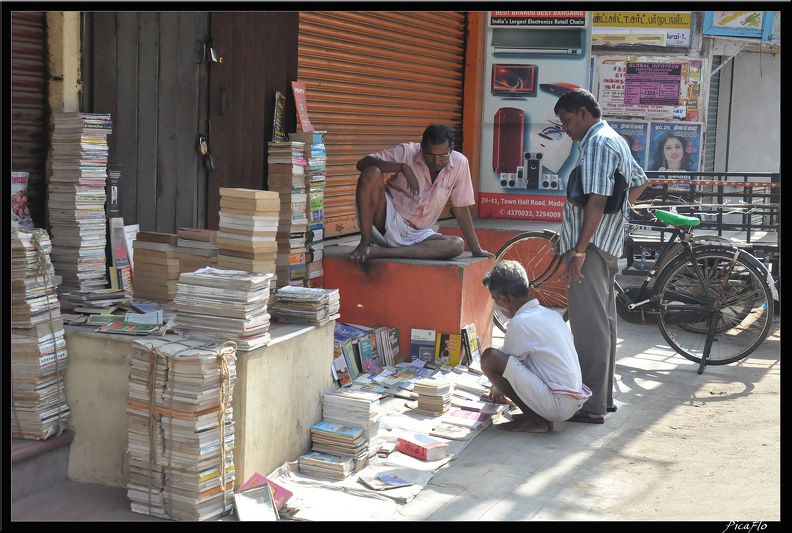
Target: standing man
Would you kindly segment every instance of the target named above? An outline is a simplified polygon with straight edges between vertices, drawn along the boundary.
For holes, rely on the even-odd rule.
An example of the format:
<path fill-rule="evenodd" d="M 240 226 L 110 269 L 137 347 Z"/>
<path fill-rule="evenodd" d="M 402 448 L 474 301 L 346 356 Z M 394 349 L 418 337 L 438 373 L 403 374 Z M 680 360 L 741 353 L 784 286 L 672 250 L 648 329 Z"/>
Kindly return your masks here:
<path fill-rule="evenodd" d="M 503 351 L 490 347 L 481 354 L 481 369 L 492 384 L 489 397 L 500 404 L 507 398 L 519 406 L 522 413 L 511 421 L 496 425 L 499 429 L 516 432 L 544 433 L 553 430 L 553 421 L 565 421 L 579 410 L 591 393 L 582 380 L 580 365 L 571 332 L 560 314 L 539 304 L 538 300 L 529 296 L 529 282 L 525 269 L 518 261 L 504 260 L 492 267 L 482 280 L 483 285 L 488 288 L 496 306 L 511 319 L 505 333 Z"/>
<path fill-rule="evenodd" d="M 367 156 L 358 161 L 356 168 L 361 172 L 356 188 L 356 205 L 361 236 L 360 244 L 348 256 L 361 262 L 379 257 L 430 259 L 451 259 L 463 253 L 465 241 L 474 257 L 495 257 L 492 253 L 482 249 L 477 238 L 468 206 L 474 205 L 475 201 L 468 160 L 463 154 L 454 150 L 454 133 L 448 125 L 432 124 L 425 129 L 421 143 L 409 142 Z M 438 234 L 432 229 L 450 197 L 464 240 L 458 236 Z"/>
<path fill-rule="evenodd" d="M 614 284 L 618 269 L 618 261 L 623 251 L 624 223 L 623 209 L 615 214 L 605 215 L 604 210 L 607 198 L 614 192 L 614 171 L 621 170 L 629 184 L 628 201 L 633 203 L 648 185 L 647 176 L 634 159 L 625 140 L 601 118 L 601 110 L 597 101 L 589 91 L 580 88 L 569 91 L 560 97 L 553 109 L 561 122 L 563 130 L 574 141 L 579 141 L 578 161 L 583 191 L 589 197 L 585 208 L 580 208 L 568 201 L 564 204 L 559 252 L 565 255 L 569 321 L 580 361 L 583 381 L 591 390 L 592 395 L 570 421 L 604 424 L 603 414 L 617 410 L 613 398 L 617 333 L 617 319 Z"/>

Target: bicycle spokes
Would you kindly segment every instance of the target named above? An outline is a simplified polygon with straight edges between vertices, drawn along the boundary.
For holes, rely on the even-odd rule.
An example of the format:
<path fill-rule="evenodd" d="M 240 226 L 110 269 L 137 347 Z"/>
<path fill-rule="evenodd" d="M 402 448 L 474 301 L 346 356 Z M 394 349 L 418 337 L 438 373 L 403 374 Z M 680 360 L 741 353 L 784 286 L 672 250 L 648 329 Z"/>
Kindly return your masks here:
<path fill-rule="evenodd" d="M 656 292 L 661 307 L 657 322 L 664 337 L 675 350 L 686 358 L 701 364 L 700 372 L 705 364 L 727 364 L 744 358 L 756 349 L 766 337 L 772 322 L 772 296 L 761 272 L 755 266 L 726 250 L 710 250 L 697 254 L 698 272 L 688 257 L 678 257 L 661 273 Z"/>
<path fill-rule="evenodd" d="M 553 308 L 565 316 L 567 307 L 565 271 L 563 257 L 557 254 L 555 250 L 555 245 L 559 237 L 557 233 L 548 231 L 542 232 L 534 231 L 517 235 L 505 243 L 496 255 L 496 261 L 514 260 L 520 263 L 525 269 L 531 284 L 529 295 L 533 298 L 537 298 L 543 306 Z M 495 325 L 505 332 L 509 320 L 496 308 L 494 313 Z"/>

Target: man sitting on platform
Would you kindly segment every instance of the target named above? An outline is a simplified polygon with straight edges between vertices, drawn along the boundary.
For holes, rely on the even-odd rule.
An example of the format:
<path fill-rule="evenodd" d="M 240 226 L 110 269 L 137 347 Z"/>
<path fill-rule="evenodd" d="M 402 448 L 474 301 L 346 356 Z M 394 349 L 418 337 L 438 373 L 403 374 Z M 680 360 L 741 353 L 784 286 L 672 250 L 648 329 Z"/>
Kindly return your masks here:
<path fill-rule="evenodd" d="M 468 206 L 474 205 L 475 201 L 468 160 L 463 154 L 454 150 L 454 133 L 448 125 L 432 124 L 425 129 L 421 143 L 409 142 L 368 155 L 357 162 L 356 168 L 360 173 L 356 190 L 356 205 L 361 237 L 359 245 L 349 254 L 350 258 L 363 262 L 369 259 L 381 257 L 427 259 L 451 259 L 463 253 L 465 241 L 474 257 L 495 257 L 492 253 L 482 249 L 477 238 Z M 464 240 L 458 236 L 438 234 L 433 228 L 450 197 Z"/>

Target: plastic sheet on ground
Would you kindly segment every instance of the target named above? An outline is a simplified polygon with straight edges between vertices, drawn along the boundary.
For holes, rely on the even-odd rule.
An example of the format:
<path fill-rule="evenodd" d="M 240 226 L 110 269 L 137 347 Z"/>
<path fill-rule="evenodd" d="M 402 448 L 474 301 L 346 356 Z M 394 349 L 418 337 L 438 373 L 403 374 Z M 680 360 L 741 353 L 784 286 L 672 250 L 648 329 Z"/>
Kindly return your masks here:
<path fill-rule="evenodd" d="M 385 458 L 374 455 L 367 466 L 343 480 L 334 480 L 300 473 L 297 461 L 285 463 L 270 474 L 268 478 L 292 491 L 299 511 L 293 516 L 294 520 L 321 521 L 369 521 L 386 519 L 394 513 L 398 507 L 414 499 L 426 486 L 436 471 L 452 461 L 471 441 L 450 441 L 446 457 L 436 461 L 425 462 L 395 451 Z M 440 421 L 440 417 L 431 417 L 412 413 L 404 407 L 404 401 L 392 398 L 387 406 L 388 412 L 380 421 L 380 437 L 384 440 L 393 440 L 401 434 L 412 432 L 428 433 Z M 360 475 L 373 477 L 384 474 L 393 475 L 412 481 L 414 485 L 383 491 L 373 491 L 358 481 Z"/>

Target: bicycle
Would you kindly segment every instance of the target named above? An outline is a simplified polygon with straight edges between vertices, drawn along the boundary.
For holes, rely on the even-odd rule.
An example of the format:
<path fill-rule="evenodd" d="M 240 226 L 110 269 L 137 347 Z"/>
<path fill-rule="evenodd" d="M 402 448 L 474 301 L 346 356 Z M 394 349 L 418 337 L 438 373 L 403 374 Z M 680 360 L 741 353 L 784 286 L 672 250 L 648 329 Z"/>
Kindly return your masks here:
<path fill-rule="evenodd" d="M 775 289 L 774 281 L 763 264 L 748 252 L 728 243 L 700 243 L 694 239 L 693 230 L 701 221 L 697 218 L 655 209 L 654 216 L 663 225 L 653 226 L 627 225 L 671 234 L 651 269 L 640 286 L 624 288 L 616 281 L 617 309 L 620 317 L 632 322 L 647 323 L 654 319 L 667 343 L 680 355 L 699 364 L 698 373 L 702 374 L 706 365 L 725 365 L 741 360 L 751 354 L 769 335 L 772 323 Z M 560 234 L 546 229 L 521 233 L 508 240 L 496 253 L 496 262 L 509 259 L 518 261 L 524 266 L 531 282 L 530 296 L 536 298 L 544 305 L 555 309 L 567 319 L 565 258 L 557 253 Z M 496 307 L 493 315 L 496 326 L 505 332 L 509 321 Z"/>

